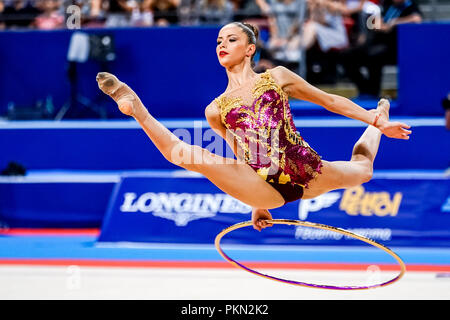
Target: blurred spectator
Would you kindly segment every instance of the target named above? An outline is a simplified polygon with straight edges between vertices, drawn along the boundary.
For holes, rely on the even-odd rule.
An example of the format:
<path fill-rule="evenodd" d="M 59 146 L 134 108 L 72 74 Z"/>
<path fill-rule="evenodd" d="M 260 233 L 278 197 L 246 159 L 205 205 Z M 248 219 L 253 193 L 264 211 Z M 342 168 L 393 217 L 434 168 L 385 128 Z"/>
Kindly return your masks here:
<path fill-rule="evenodd" d="M 60 12 L 61 4 L 60 0 L 41 0 L 39 7 L 43 12 L 43 13 L 36 17 L 33 24 L 37 29 L 41 29 L 48 30 L 62 28 L 64 25 L 64 14 Z"/>
<path fill-rule="evenodd" d="M 80 10 L 81 16 L 81 27 L 94 28 L 99 28 L 104 27 L 106 19 L 106 14 L 108 2 L 101 0 L 65 0 L 63 6 L 66 10 L 66 21 L 70 23 L 69 17 L 74 11 L 67 11 L 67 8 L 73 5 L 77 6 Z"/>
<path fill-rule="evenodd" d="M 251 0 L 231 0 L 234 10 L 234 14 L 233 21 L 240 21 L 245 20 L 247 21 L 251 19 L 265 19 L 261 9 L 257 2 L 259 1 Z"/>
<path fill-rule="evenodd" d="M 300 2 L 299 0 L 268 0 L 268 4 L 269 6 L 268 10 L 270 26 L 270 31 L 269 48 L 275 48 L 284 46 L 288 41 L 295 33 L 294 31 L 298 18 Z"/>
<path fill-rule="evenodd" d="M 381 11 L 380 7 L 376 4 L 368 0 L 342 0 L 344 5 L 343 15 L 345 16 L 344 21 L 348 30 L 349 40 L 350 44 L 361 44 L 365 42 L 367 38 L 368 26 L 367 28 L 368 22 L 367 24 L 368 19 L 379 19 L 381 16 Z"/>
<path fill-rule="evenodd" d="M 357 87 L 360 98 L 371 98 L 375 99 L 379 97 L 381 89 L 382 72 L 383 66 L 397 63 L 397 31 L 396 26 L 405 23 L 420 23 L 422 20 L 422 15 L 417 5 L 410 0 L 395 0 L 384 3 L 383 18 L 378 20 L 368 21 L 370 28 L 366 42 L 349 49 L 344 52 L 341 56 L 341 62 L 349 78 Z M 367 76 L 360 69 L 366 66 Z"/>
<path fill-rule="evenodd" d="M 305 51 L 305 56 L 307 64 L 303 65 L 307 80 L 312 83 L 320 84 L 329 83 L 335 83 L 337 79 L 337 68 L 336 53 L 348 47 L 349 43 L 347 29 L 344 22 L 344 16 L 347 11 L 346 5 L 340 0 L 336 1 L 330 0 L 308 0 L 308 17 L 303 26 L 301 37 L 298 37 L 298 47 Z"/>
<path fill-rule="evenodd" d="M 301 13 L 302 3 L 303 0 L 256 0 L 258 5 L 263 13 L 268 16 L 269 24 L 269 40 L 267 46 L 267 50 L 263 50 L 261 53 L 262 62 L 271 61 L 276 63 L 293 61 L 298 62 L 299 56 L 298 44 L 299 24 L 302 17 Z"/>
<path fill-rule="evenodd" d="M 103 1 L 101 0 L 90 0 L 91 3 L 89 15 L 92 17 L 98 17 L 101 15 L 102 11 L 103 7 L 102 9 Z M 73 2 L 77 2 L 79 0 L 72 0 Z M 84 0 L 80 0 L 82 1 Z"/>
<path fill-rule="evenodd" d="M 139 10 L 137 7 L 133 12 L 131 18 L 131 24 L 134 26 L 152 26 L 154 22 L 153 17 L 153 13 L 151 7 L 152 0 L 143 0 L 141 4 Z"/>
<path fill-rule="evenodd" d="M 149 8 L 153 14 L 154 24 L 160 26 L 166 26 L 176 24 L 178 23 L 178 7 L 180 3 L 180 0 L 150 0 Z"/>
<path fill-rule="evenodd" d="M 181 0 L 179 5 L 178 8 L 178 21 L 179 25 L 186 26 L 190 26 L 199 24 L 198 14 L 196 9 L 196 5 L 198 1 L 199 0 Z"/>
<path fill-rule="evenodd" d="M 348 46 L 347 32 L 344 25 L 342 14 L 346 14 L 346 7 L 340 1 L 326 0 L 308 0 L 309 18 L 304 25 L 301 40 L 299 37 L 299 45 L 304 49 L 309 49 L 317 42 L 323 52 L 326 52 L 333 48 L 336 49 L 341 49 Z"/>
<path fill-rule="evenodd" d="M 5 29 L 6 25 L 5 22 L 5 18 L 3 13 L 5 8 L 4 1 L 2 0 L 0 0 L 0 30 L 1 30 Z"/>
<path fill-rule="evenodd" d="M 301 57 L 301 51 L 310 49 L 313 45 L 317 43 L 322 51 L 326 52 L 332 48 L 342 49 L 348 45 L 347 33 L 343 21 L 342 14 L 345 8 L 340 2 L 329 0 L 308 0 L 308 20 L 303 24 L 305 14 L 302 10 L 302 0 L 267 0 L 270 2 L 265 2 L 265 0 L 257 0 L 263 12 L 269 15 L 270 29 L 270 36 L 268 48 L 272 55 L 274 62 L 282 61 L 286 63 L 298 63 Z M 263 63 L 266 55 L 262 53 Z"/>
<path fill-rule="evenodd" d="M 3 14 L 5 20 L 5 24 L 7 28 L 23 28 L 30 27 L 35 18 L 42 12 L 30 2 L 23 0 L 13 0 L 10 5 L 6 5 L 4 9 Z"/>
<path fill-rule="evenodd" d="M 130 20 L 131 14 L 133 10 L 137 4 L 135 3 L 131 3 L 132 5 L 126 0 L 108 0 L 109 5 L 107 17 L 105 25 L 107 27 L 125 27 L 130 25 Z"/>
<path fill-rule="evenodd" d="M 199 0 L 196 9 L 199 15 L 199 20 L 201 24 L 209 24 L 224 25 L 232 21 L 234 13 L 233 4 L 228 0 Z"/>

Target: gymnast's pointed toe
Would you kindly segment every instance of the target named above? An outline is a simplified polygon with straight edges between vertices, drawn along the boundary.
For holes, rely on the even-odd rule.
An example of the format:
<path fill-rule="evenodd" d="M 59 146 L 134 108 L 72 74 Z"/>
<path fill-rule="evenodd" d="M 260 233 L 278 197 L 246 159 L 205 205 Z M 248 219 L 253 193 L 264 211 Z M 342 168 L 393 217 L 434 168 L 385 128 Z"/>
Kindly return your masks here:
<path fill-rule="evenodd" d="M 96 79 L 98 83 L 99 88 L 106 94 L 110 95 L 116 91 L 120 85 L 121 84 L 117 77 L 112 74 L 105 72 L 101 72 L 97 74 Z"/>

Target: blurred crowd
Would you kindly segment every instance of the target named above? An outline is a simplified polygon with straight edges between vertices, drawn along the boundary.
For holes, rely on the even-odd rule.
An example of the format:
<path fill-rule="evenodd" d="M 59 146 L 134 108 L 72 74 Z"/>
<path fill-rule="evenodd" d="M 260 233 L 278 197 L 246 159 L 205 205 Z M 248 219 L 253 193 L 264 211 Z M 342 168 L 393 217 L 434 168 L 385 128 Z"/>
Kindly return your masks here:
<path fill-rule="evenodd" d="M 126 0 L 0 0 L 0 29 L 34 28 L 41 29 L 52 29 L 67 28 L 67 22 L 70 15 L 79 13 L 80 19 L 80 27 L 111 27 L 162 26 L 177 25 L 186 26 L 208 24 L 222 25 L 234 20 L 240 20 L 253 17 L 262 17 L 260 8 L 255 1 L 250 0 Z M 78 10 L 73 10 L 73 6 L 77 6 Z"/>
<path fill-rule="evenodd" d="M 332 82 L 336 72 L 336 65 L 341 65 L 346 75 L 356 86 L 360 96 L 376 97 L 380 95 L 381 71 L 384 65 L 396 64 L 396 25 L 404 23 L 420 23 L 423 15 L 414 0 L 164 0 L 0 0 L 0 29 L 30 28 L 45 29 L 75 28 L 104 27 L 125 27 L 223 25 L 232 21 L 246 21 L 258 26 L 263 36 L 258 43 L 257 69 L 263 70 L 278 65 L 283 65 L 297 72 L 302 61 L 307 61 L 307 74 L 319 74 L 310 68 L 320 68 L 327 72 L 321 72 L 330 78 L 323 80 Z"/>

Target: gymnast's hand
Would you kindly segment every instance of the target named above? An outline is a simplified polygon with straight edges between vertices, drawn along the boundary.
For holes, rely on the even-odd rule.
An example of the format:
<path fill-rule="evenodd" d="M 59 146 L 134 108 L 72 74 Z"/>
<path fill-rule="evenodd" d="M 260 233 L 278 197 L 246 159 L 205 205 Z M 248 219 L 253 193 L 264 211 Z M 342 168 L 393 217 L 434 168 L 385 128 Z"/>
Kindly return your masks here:
<path fill-rule="evenodd" d="M 252 208 L 252 218 L 253 228 L 259 231 L 261 231 L 263 228 L 270 227 L 274 224 L 268 223 L 265 221 L 273 219 L 270 213 L 267 209 L 264 209 Z"/>
<path fill-rule="evenodd" d="M 400 139 L 409 140 L 411 132 L 413 131 L 409 130 L 406 130 L 410 128 L 410 126 L 404 123 L 398 122 L 391 122 L 387 121 L 387 122 L 380 126 L 379 128 L 383 134 L 387 136 L 387 137 Z"/>
<path fill-rule="evenodd" d="M 410 135 L 412 131 L 408 130 L 410 126 L 404 123 L 395 121 L 393 122 L 389 121 L 389 114 L 390 104 L 387 99 L 380 99 L 377 108 L 370 111 L 376 114 L 381 114 L 377 122 L 376 126 L 382 133 L 388 137 L 393 138 L 399 139 L 408 140 Z"/>

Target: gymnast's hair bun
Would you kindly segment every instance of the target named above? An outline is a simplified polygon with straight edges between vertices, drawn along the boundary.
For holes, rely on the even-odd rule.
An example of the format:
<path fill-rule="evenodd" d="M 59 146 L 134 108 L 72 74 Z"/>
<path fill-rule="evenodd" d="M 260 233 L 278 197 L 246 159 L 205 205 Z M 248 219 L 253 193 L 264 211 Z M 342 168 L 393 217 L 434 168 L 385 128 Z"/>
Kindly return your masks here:
<path fill-rule="evenodd" d="M 249 28 L 253 33 L 255 37 L 256 42 L 257 41 L 259 36 L 259 30 L 257 26 L 246 22 L 243 22 L 242 24 Z"/>

